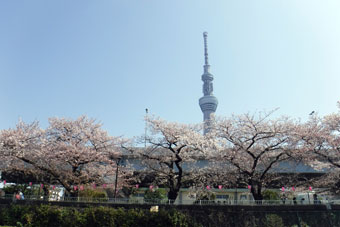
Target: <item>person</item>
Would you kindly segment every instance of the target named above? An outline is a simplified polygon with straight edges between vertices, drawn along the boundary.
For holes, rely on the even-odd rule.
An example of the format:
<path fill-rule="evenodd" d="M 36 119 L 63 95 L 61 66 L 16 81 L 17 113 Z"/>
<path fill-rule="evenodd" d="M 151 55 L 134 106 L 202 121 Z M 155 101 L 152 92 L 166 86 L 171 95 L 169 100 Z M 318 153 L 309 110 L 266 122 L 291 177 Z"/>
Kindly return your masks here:
<path fill-rule="evenodd" d="M 0 197 L 5 197 L 5 192 L 4 191 L 0 189 Z"/>
<path fill-rule="evenodd" d="M 301 200 L 301 204 L 304 204 L 304 200 L 306 199 L 302 198 Z"/>
<path fill-rule="evenodd" d="M 296 205 L 297 204 L 296 197 L 293 197 L 293 204 Z"/>
<path fill-rule="evenodd" d="M 282 203 L 285 204 L 286 200 L 287 199 L 285 193 L 282 198 Z"/>
<path fill-rule="evenodd" d="M 17 193 L 15 195 L 16 200 L 20 200 L 20 195 L 21 194 Z"/>
<path fill-rule="evenodd" d="M 24 196 L 23 192 L 20 191 L 19 193 L 21 201 L 22 200 L 26 199 L 24 197 Z"/>

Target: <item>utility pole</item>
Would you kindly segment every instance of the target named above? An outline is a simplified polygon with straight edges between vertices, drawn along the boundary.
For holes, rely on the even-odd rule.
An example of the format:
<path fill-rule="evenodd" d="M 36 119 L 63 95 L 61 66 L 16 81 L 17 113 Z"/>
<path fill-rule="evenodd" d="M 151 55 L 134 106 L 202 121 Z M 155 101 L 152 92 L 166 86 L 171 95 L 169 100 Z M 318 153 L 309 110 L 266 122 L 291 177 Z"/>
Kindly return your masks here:
<path fill-rule="evenodd" d="M 147 123 L 146 119 L 148 115 L 148 108 L 146 108 L 145 111 L 145 147 L 146 149 L 147 135 Z"/>
<path fill-rule="evenodd" d="M 122 158 L 118 158 L 116 161 L 116 169 L 115 184 L 114 197 L 116 200 L 117 192 L 117 187 L 118 179 L 119 167 L 121 159 Z"/>

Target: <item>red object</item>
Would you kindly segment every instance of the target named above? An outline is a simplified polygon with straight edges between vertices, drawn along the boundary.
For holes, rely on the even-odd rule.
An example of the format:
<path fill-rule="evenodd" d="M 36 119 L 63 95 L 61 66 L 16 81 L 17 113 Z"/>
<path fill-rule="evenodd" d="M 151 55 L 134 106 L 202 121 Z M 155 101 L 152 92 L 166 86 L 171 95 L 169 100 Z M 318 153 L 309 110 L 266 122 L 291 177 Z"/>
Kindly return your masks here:
<path fill-rule="evenodd" d="M 281 189 L 284 193 L 285 189 L 283 186 Z"/>
<path fill-rule="evenodd" d="M 312 187 L 310 185 L 309 190 L 312 191 Z"/>
<path fill-rule="evenodd" d="M 207 188 L 205 189 L 210 190 L 211 189 L 209 185 L 205 187 Z"/>
<path fill-rule="evenodd" d="M 153 188 L 152 184 L 151 186 L 150 184 L 149 189 L 152 190 Z"/>
<path fill-rule="evenodd" d="M 84 186 L 82 184 L 80 187 L 81 192 L 83 189 L 84 191 Z"/>
<path fill-rule="evenodd" d="M 248 185 L 248 189 L 250 190 L 251 189 L 251 185 Z"/>
<path fill-rule="evenodd" d="M 3 182 L 4 186 L 6 184 L 6 180 L 4 180 Z"/>
<path fill-rule="evenodd" d="M 32 186 L 32 182 L 29 182 L 29 186 Z"/>
<path fill-rule="evenodd" d="M 56 186 L 54 185 L 52 186 L 53 190 L 54 190 Z"/>
<path fill-rule="evenodd" d="M 221 189 L 222 189 L 222 185 L 218 185 L 218 188 Z"/>
<path fill-rule="evenodd" d="M 73 188 L 75 191 L 79 188 L 77 186 L 73 186 Z"/>
<path fill-rule="evenodd" d="M 292 190 L 293 191 L 295 191 L 295 187 L 293 185 Z"/>
<path fill-rule="evenodd" d="M 137 189 L 139 188 L 139 184 L 137 184 L 135 185 Z"/>
<path fill-rule="evenodd" d="M 45 185 L 41 184 L 41 188 L 45 187 L 43 186 Z"/>

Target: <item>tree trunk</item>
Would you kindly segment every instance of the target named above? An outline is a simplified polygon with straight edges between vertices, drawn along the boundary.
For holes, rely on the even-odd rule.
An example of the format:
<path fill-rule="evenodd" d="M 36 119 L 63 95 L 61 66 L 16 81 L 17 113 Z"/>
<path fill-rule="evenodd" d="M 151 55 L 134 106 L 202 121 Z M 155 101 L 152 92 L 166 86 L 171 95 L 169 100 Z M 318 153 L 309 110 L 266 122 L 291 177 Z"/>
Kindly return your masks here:
<path fill-rule="evenodd" d="M 44 184 L 43 189 L 43 200 L 48 200 L 49 198 L 49 191 L 48 186 L 45 186 Z"/>
<path fill-rule="evenodd" d="M 262 203 L 263 197 L 260 191 L 260 193 L 256 192 L 258 193 L 254 192 L 256 193 L 252 193 L 252 194 L 254 198 L 255 201 L 256 199 L 256 202 L 261 203 Z"/>
<path fill-rule="evenodd" d="M 70 197 L 75 198 L 79 197 L 78 196 L 78 191 L 72 190 L 70 192 Z"/>
<path fill-rule="evenodd" d="M 170 187 L 170 191 L 168 193 L 168 198 L 170 201 L 170 203 L 174 203 L 178 195 L 179 190 L 177 189 L 171 189 Z"/>
<path fill-rule="evenodd" d="M 261 204 L 263 199 L 262 190 L 262 184 L 259 182 L 256 184 L 252 182 L 251 187 L 251 192 L 254 198 L 255 202 Z"/>

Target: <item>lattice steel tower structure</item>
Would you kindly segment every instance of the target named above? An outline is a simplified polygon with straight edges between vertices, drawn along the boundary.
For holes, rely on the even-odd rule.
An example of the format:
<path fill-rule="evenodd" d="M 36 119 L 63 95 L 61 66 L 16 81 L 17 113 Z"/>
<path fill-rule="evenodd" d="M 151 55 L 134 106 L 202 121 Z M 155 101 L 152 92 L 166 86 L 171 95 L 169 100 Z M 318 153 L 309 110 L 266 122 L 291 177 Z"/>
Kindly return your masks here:
<path fill-rule="evenodd" d="M 203 113 L 204 129 L 204 133 L 205 135 L 209 131 L 211 123 L 211 114 L 215 112 L 218 104 L 218 100 L 217 99 L 213 94 L 213 76 L 210 72 L 210 66 L 208 62 L 208 57 L 207 36 L 207 32 L 203 32 L 204 42 L 204 58 L 205 56 L 204 72 L 201 78 L 204 83 L 203 86 L 203 92 L 204 96 L 199 99 L 199 104 L 201 109 Z"/>

